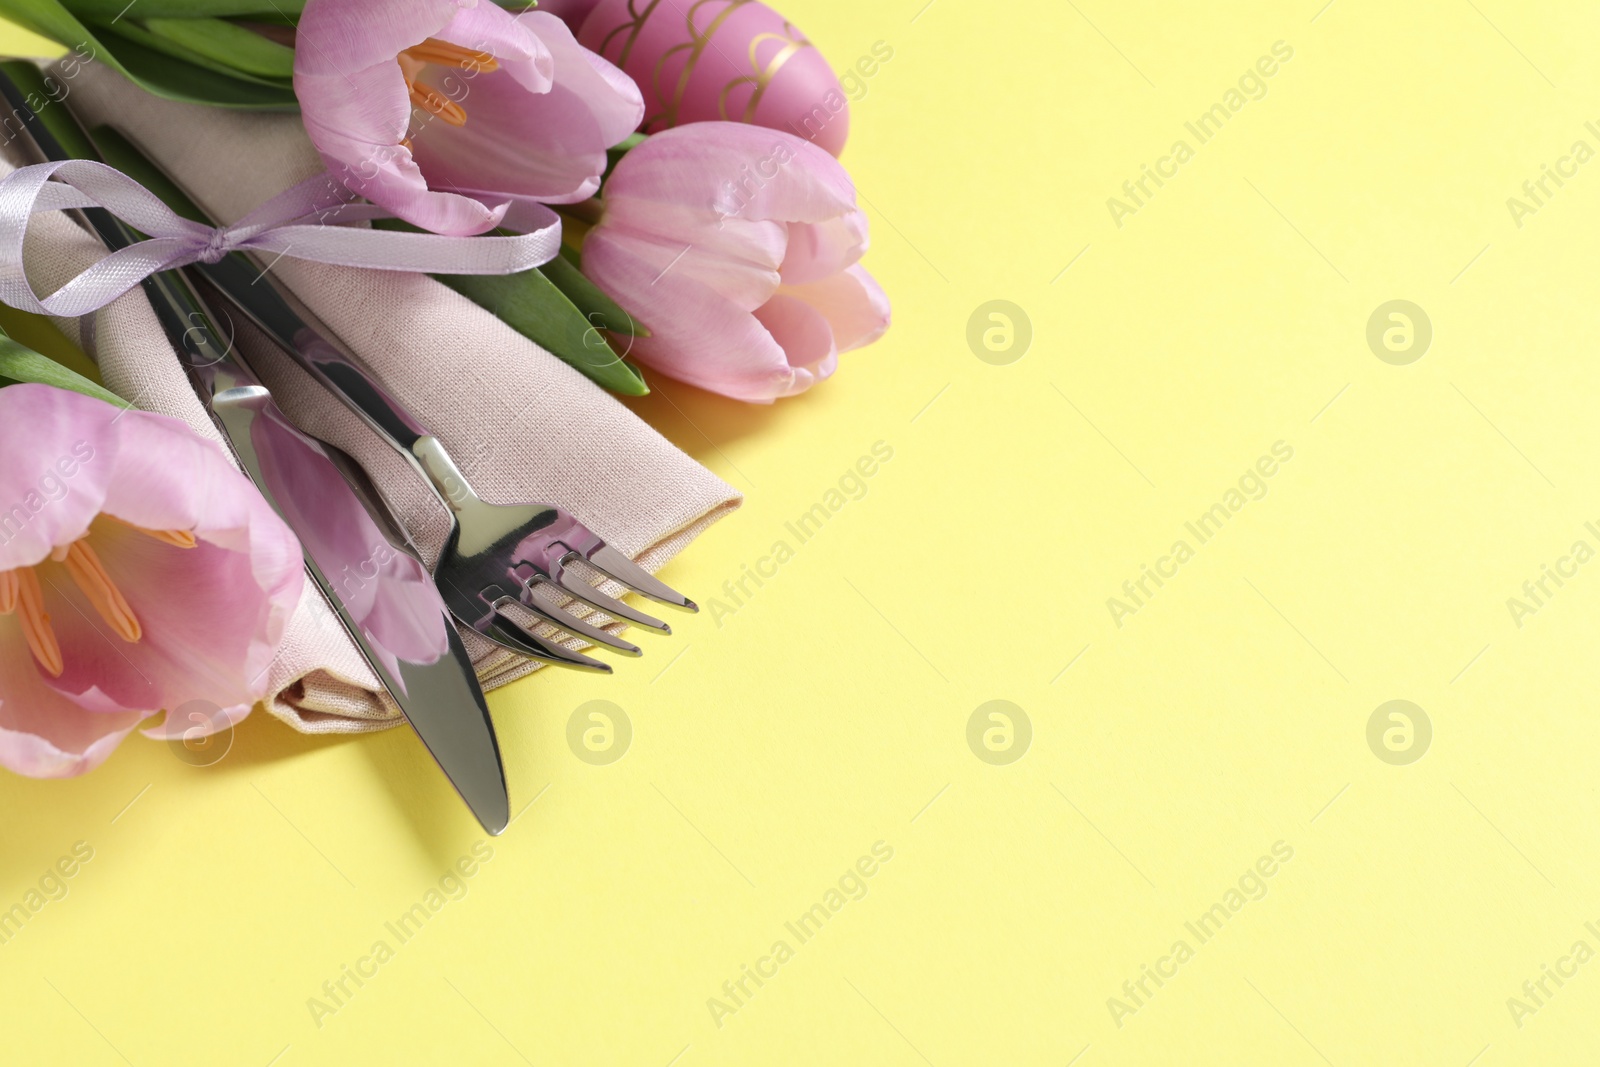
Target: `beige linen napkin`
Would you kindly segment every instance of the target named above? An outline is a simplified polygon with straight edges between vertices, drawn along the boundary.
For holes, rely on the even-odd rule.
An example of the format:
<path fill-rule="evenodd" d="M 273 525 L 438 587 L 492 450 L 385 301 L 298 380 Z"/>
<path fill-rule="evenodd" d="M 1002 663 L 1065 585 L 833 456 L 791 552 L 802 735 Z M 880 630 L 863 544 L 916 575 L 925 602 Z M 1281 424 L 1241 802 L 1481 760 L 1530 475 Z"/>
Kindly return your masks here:
<path fill-rule="evenodd" d="M 559 504 L 652 572 L 741 502 L 740 494 L 681 452 L 599 387 L 471 302 L 425 275 L 335 267 L 281 258 L 270 269 L 390 387 L 397 397 L 446 444 L 479 494 L 492 502 L 546 501 Z M 88 64 L 71 77 L 67 103 L 85 125 L 113 124 L 179 180 L 212 216 L 229 223 L 282 190 L 323 169 L 296 115 L 247 113 L 175 103 L 146 94 L 109 70 Z M 399 716 L 325 601 L 309 584 L 269 676 L 268 710 L 307 733 L 364 732 L 397 724 Z M 141 408 L 181 418 L 207 437 L 219 440 L 141 291 L 136 289 L 93 316 L 57 323 L 97 361 L 106 384 Z M 449 528 L 448 514 L 414 471 L 353 414 L 281 355 L 251 360 L 281 405 L 301 427 L 351 453 L 379 483 L 432 564 Z M 35 216 L 25 250 L 26 269 L 38 292 L 51 292 L 104 253 L 97 241 L 63 216 Z M 486 689 L 520 678 L 538 666 L 466 631 L 464 637 Z M 262 351 L 260 337 L 231 315 L 239 347 L 248 358 Z"/>

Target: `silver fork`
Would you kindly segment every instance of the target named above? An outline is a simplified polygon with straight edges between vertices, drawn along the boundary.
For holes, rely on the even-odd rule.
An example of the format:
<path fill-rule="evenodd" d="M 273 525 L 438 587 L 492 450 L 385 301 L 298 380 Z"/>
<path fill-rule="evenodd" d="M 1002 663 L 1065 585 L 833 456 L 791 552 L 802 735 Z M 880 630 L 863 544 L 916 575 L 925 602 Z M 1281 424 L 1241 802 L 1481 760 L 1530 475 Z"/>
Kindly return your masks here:
<path fill-rule="evenodd" d="M 426 478 L 455 518 L 433 578 L 453 616 L 486 638 L 513 652 L 567 667 L 610 674 L 611 665 L 573 650 L 516 618 L 515 605 L 562 632 L 632 657 L 643 654 L 638 646 L 573 613 L 580 606 L 652 632 L 670 634 L 670 626 L 593 586 L 582 570 L 588 568 L 630 590 L 673 608 L 695 613 L 697 605 L 646 572 L 563 509 L 551 504 L 493 505 L 478 496 L 445 447 L 376 378 L 316 326 L 297 300 L 249 258 L 234 252 L 213 264 L 197 263 L 185 269 L 209 283 L 307 371 L 373 427 Z M 159 168 L 116 131 L 102 126 L 92 134 L 108 161 L 139 178 L 142 171 L 162 175 Z M 174 187 L 167 190 L 168 205 L 190 218 L 215 223 Z M 541 587 L 569 600 L 564 604 L 540 595 Z"/>
<path fill-rule="evenodd" d="M 493 505 L 478 496 L 444 445 L 378 381 L 295 308 L 296 301 L 267 276 L 255 274 L 249 260 L 235 253 L 214 264 L 189 267 L 231 302 L 314 377 L 362 417 L 429 481 L 455 520 L 434 572 L 435 582 L 455 618 L 510 651 L 562 666 L 610 674 L 611 665 L 570 649 L 517 619 L 514 604 L 561 631 L 631 657 L 643 654 L 637 645 L 573 613 L 578 605 L 658 634 L 671 634 L 668 624 L 596 588 L 582 571 L 586 567 L 636 593 L 681 611 L 698 612 L 696 603 L 662 583 L 559 506 L 543 503 Z M 540 595 L 541 587 L 570 600 L 564 605 Z"/>

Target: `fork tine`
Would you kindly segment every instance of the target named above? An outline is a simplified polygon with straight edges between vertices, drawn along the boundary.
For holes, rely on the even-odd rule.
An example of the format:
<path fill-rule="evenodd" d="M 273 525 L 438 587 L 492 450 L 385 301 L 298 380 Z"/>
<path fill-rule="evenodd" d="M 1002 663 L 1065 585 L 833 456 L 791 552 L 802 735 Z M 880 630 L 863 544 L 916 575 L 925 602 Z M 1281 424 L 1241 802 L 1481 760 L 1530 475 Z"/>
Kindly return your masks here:
<path fill-rule="evenodd" d="M 563 567 L 559 579 L 539 578 L 534 581 L 553 581 L 559 589 L 578 601 L 606 614 L 659 634 L 671 634 L 668 624 L 615 599 L 591 586 L 579 575 Z"/>
<path fill-rule="evenodd" d="M 677 609 L 693 613 L 698 612 L 698 607 L 693 601 L 672 589 L 639 566 L 624 554 L 608 545 L 603 544 L 586 557 L 588 562 L 603 573 L 640 594 Z"/>
<path fill-rule="evenodd" d="M 528 594 L 519 601 L 524 607 L 552 625 L 573 635 L 610 648 L 630 657 L 642 656 L 642 650 L 636 645 L 586 621 L 539 598 L 533 592 L 534 583 L 527 583 Z"/>
<path fill-rule="evenodd" d="M 497 612 L 488 625 L 489 631 L 479 630 L 486 637 L 515 652 L 556 665 L 589 672 L 609 674 L 613 671 L 611 665 L 566 648 L 551 639 L 541 636 L 517 622 Z"/>

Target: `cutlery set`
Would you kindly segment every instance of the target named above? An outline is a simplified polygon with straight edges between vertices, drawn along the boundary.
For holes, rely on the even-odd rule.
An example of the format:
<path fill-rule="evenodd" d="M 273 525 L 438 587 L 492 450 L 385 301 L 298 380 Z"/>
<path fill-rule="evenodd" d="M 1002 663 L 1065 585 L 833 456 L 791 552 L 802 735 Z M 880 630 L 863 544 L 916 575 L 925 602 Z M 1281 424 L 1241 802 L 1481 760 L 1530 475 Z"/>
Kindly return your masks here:
<path fill-rule="evenodd" d="M 695 612 L 696 604 L 659 581 L 555 503 L 490 504 L 475 492 L 446 447 L 256 262 L 242 253 L 231 253 L 214 264 L 200 263 L 147 277 L 142 286 L 202 400 L 249 477 L 302 541 L 308 574 L 325 595 L 371 668 L 484 828 L 496 835 L 509 823 L 509 798 L 498 743 L 482 691 L 453 620 L 505 649 L 543 663 L 608 674 L 610 664 L 567 647 L 572 638 L 631 657 L 641 648 L 606 628 L 615 621 L 657 634 L 670 634 L 668 625 L 593 584 L 632 592 L 677 610 Z M 295 362 L 374 429 L 430 486 L 454 519 L 442 553 L 431 571 L 373 482 L 351 456 L 293 426 L 243 356 L 215 330 L 213 308 L 237 308 L 271 343 L 270 350 Z M 150 188 L 159 188 L 174 212 L 212 224 L 135 146 L 109 127 L 86 132 L 61 103 L 32 110 L 27 100 L 49 100 L 31 63 L 0 62 L 0 90 L 43 162 L 83 159 L 110 163 Z M 110 252 L 138 243 L 143 237 L 101 208 L 80 209 L 80 219 Z M 337 575 L 369 570 L 375 552 L 388 561 L 378 577 L 352 592 Z"/>

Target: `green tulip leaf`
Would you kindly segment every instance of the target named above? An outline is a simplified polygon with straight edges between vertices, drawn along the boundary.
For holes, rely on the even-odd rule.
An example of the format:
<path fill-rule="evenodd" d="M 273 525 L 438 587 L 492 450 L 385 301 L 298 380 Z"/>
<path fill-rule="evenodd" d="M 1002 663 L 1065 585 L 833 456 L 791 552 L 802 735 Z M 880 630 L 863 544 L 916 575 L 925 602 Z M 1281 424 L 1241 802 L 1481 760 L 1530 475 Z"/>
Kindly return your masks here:
<path fill-rule="evenodd" d="M 580 272 L 576 255 L 563 245 L 560 255 L 538 269 L 595 325 L 603 329 L 631 337 L 650 337 L 650 332 Z"/>
<path fill-rule="evenodd" d="M 640 373 L 615 353 L 606 338 L 538 267 L 511 275 L 436 275 L 437 280 L 491 312 L 517 331 L 609 390 L 623 395 L 642 396 L 649 391 Z"/>
<path fill-rule="evenodd" d="M 132 38 L 149 32 L 122 24 L 111 10 L 107 15 L 108 24 L 89 27 L 58 0 L 0 0 L 0 16 L 38 35 L 54 40 L 69 50 L 56 77 L 70 81 L 85 62 L 102 62 L 157 96 L 193 103 L 249 109 L 291 110 L 297 103 L 292 89 L 286 84 L 270 84 L 253 76 L 210 69 L 193 61 L 183 61 Z"/>
<path fill-rule="evenodd" d="M 113 47 L 131 70 L 138 64 L 157 56 L 164 69 L 160 75 L 167 78 L 220 77 L 239 84 L 264 87 L 269 91 L 285 92 L 293 99 L 291 78 L 267 78 L 233 67 L 229 63 L 193 50 L 180 41 L 157 34 L 138 21 L 124 18 L 113 26 L 98 27 L 103 42 Z M 282 48 L 261 38 L 256 38 L 266 45 Z M 253 36 L 250 31 L 235 27 L 240 32 Z"/>
<path fill-rule="evenodd" d="M 285 16 L 299 16 L 306 0 L 137 0 L 137 17 L 144 19 L 173 18 L 225 18 L 259 16 L 264 21 L 277 21 Z M 65 7 L 83 20 L 106 24 L 126 13 L 129 6 L 127 0 L 62 0 Z"/>
<path fill-rule="evenodd" d="M 35 383 L 73 391 L 107 402 L 122 409 L 131 406 L 115 394 L 85 377 L 13 340 L 0 332 L 0 383 L 10 384 Z"/>
<path fill-rule="evenodd" d="M 138 17 L 146 19 L 157 18 L 242 18 L 256 21 L 277 23 L 292 22 L 301 14 L 307 0 L 138 0 Z M 64 6 L 81 19 L 104 24 L 124 14 L 128 6 L 127 0 L 63 0 Z M 497 0 L 498 5 L 514 11 L 536 7 L 527 0 Z"/>
<path fill-rule="evenodd" d="M 208 18 L 188 19 L 147 18 L 140 23 L 147 36 L 141 41 L 154 49 L 225 74 L 261 79 L 270 84 L 289 86 L 292 82 L 294 54 L 293 49 L 268 39 L 240 25 L 219 19 Z"/>

